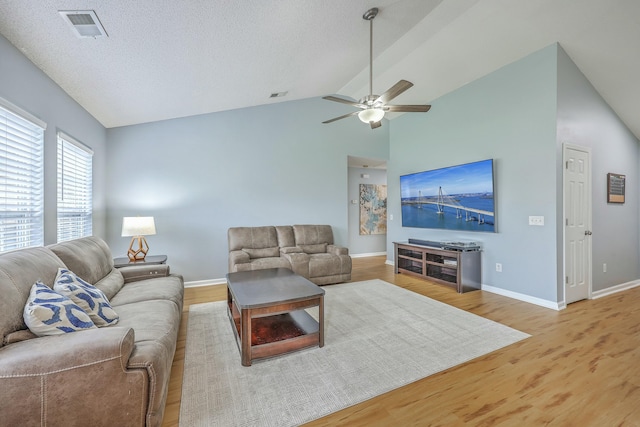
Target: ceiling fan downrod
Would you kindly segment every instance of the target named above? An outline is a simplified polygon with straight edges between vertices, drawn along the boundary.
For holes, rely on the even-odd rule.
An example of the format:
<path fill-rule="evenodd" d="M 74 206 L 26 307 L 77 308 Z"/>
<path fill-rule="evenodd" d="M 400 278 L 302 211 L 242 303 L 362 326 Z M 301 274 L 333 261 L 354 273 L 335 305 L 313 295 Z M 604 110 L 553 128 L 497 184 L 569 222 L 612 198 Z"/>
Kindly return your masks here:
<path fill-rule="evenodd" d="M 363 19 L 368 20 L 370 24 L 370 61 L 369 86 L 369 91 L 370 99 L 373 98 L 372 79 L 373 81 L 373 58 L 372 60 L 373 54 L 373 19 L 377 16 L 378 12 L 378 8 L 372 8 L 363 14 Z"/>

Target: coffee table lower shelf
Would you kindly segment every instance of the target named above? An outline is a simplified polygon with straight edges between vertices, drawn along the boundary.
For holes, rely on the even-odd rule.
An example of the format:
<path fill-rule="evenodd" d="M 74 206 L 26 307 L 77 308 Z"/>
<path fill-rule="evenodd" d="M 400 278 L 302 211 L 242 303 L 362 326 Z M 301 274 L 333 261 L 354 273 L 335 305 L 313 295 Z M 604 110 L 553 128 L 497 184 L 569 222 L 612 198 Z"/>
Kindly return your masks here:
<path fill-rule="evenodd" d="M 231 301 L 228 305 L 228 313 L 242 360 L 243 365 L 250 366 L 252 360 L 270 357 L 313 346 L 323 346 L 318 322 L 304 310 L 296 310 L 290 312 L 252 317 L 248 314 L 251 324 L 248 334 L 252 336 L 243 349 L 241 314 Z"/>

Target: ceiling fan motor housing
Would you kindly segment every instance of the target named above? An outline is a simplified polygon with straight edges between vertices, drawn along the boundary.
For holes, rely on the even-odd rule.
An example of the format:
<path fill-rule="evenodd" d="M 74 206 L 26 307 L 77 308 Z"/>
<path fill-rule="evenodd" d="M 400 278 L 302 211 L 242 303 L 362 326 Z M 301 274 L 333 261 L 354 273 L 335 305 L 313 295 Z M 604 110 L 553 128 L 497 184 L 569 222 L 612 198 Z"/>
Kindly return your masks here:
<path fill-rule="evenodd" d="M 379 95 L 378 95 L 372 94 L 374 95 L 368 95 L 364 97 L 360 100 L 360 103 L 365 105 L 372 106 L 373 106 L 375 102 L 379 97 Z"/>

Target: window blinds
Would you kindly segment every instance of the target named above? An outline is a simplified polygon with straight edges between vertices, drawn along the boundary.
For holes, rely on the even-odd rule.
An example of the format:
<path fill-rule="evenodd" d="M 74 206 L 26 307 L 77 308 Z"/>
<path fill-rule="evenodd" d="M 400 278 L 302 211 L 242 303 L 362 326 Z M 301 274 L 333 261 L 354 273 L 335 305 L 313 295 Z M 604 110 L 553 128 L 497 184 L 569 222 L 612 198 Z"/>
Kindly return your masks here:
<path fill-rule="evenodd" d="M 58 132 L 57 157 L 57 241 L 60 242 L 92 235 L 92 150 L 62 132 Z"/>
<path fill-rule="evenodd" d="M 35 118 L 0 98 L 0 252 L 43 244 L 43 146 L 45 125 Z"/>

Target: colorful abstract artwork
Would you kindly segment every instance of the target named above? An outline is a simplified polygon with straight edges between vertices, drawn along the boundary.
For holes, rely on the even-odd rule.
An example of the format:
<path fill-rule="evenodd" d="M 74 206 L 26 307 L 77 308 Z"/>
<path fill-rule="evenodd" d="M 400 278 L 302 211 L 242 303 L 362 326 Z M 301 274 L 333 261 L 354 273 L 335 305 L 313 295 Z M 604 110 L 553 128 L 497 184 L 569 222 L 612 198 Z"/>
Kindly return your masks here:
<path fill-rule="evenodd" d="M 360 194 L 359 198 L 360 212 L 360 235 L 386 234 L 387 230 L 387 186 L 374 184 L 360 184 L 359 190 Z"/>

